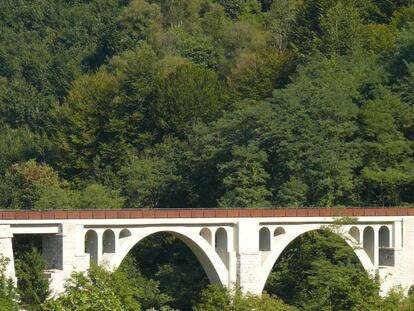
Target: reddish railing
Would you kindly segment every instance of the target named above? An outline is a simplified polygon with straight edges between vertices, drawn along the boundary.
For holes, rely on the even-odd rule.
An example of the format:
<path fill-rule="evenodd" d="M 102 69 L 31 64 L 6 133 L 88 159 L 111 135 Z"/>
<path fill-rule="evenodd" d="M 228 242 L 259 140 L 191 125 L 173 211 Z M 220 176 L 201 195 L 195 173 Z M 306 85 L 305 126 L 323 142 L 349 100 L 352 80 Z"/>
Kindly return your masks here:
<path fill-rule="evenodd" d="M 237 209 L 155 209 L 129 210 L 125 209 L 121 210 L 47 210 L 43 211 L 33 210 L 6 210 L 0 211 L 0 220 L 30 220 L 53 219 L 100 219 L 145 218 L 209 218 L 232 217 L 318 217 L 341 216 L 355 217 L 362 216 L 414 216 L 414 208 L 331 208 L 267 209 L 254 209 L 241 208 Z"/>

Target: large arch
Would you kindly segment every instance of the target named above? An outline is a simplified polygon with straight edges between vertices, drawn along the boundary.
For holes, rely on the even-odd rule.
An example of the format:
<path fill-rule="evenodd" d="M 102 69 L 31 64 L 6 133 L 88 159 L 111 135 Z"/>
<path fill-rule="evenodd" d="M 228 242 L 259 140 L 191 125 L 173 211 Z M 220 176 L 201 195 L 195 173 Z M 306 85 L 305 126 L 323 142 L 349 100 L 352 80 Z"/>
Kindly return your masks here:
<path fill-rule="evenodd" d="M 279 238 L 277 243 L 274 247 L 265 261 L 262 265 L 261 274 L 260 287 L 258 292 L 262 292 L 264 288 L 269 275 L 272 269 L 276 262 L 279 258 L 282 253 L 295 239 L 304 234 L 308 232 L 319 230 L 323 229 L 323 226 L 316 224 L 307 225 L 299 226 L 295 224 L 294 228 L 290 228 L 286 227 L 286 230 L 282 237 Z M 359 243 L 348 233 L 342 233 L 338 236 L 342 237 L 347 244 L 354 249 L 355 254 L 356 254 L 363 267 L 369 274 L 374 270 L 374 266 L 371 261 L 367 254 L 363 249 L 359 247 L 354 247 Z"/>
<path fill-rule="evenodd" d="M 157 233 L 168 233 L 177 237 L 187 245 L 198 259 L 206 274 L 209 280 L 213 284 L 227 285 L 228 281 L 228 271 L 220 257 L 207 241 L 199 234 L 199 230 L 195 231 L 190 228 L 174 227 L 166 227 L 164 228 L 155 227 L 151 228 L 130 228 L 131 236 L 126 238 L 120 246 L 119 250 L 109 258 L 108 263 L 109 267 L 113 269 L 118 267 L 126 256 L 136 244 L 147 237 Z"/>

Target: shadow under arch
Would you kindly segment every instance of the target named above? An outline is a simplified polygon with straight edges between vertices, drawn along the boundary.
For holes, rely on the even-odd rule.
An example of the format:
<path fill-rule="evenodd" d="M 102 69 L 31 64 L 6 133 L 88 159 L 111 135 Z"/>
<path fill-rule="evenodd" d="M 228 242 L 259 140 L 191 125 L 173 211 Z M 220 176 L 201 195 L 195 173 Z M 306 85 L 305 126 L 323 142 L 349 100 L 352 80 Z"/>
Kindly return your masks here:
<path fill-rule="evenodd" d="M 227 285 L 227 270 L 224 264 L 218 255 L 211 246 L 199 233 L 189 232 L 184 229 L 174 228 L 165 228 L 161 229 L 157 228 L 153 228 L 152 230 L 142 229 L 135 230 L 131 228 L 131 236 L 125 239 L 115 254 L 109 259 L 107 263 L 110 268 L 116 269 L 134 246 L 144 239 L 152 235 L 160 233 L 167 233 L 176 237 L 184 243 L 192 252 L 196 257 L 204 270 L 211 284 L 216 284 Z"/>
<path fill-rule="evenodd" d="M 318 231 L 326 229 L 322 226 L 318 225 L 307 225 L 300 228 L 295 228 L 295 230 L 287 230 L 283 237 L 282 237 L 274 247 L 264 263 L 262 264 L 260 286 L 260 291 L 264 291 L 263 290 L 266 284 L 268 278 L 274 266 L 285 249 L 295 240 L 299 237 L 307 233 L 314 231 Z M 346 232 L 338 234 L 332 231 L 331 230 L 332 234 L 336 235 L 342 238 L 346 243 L 346 244 L 352 248 L 359 261 L 364 269 L 368 274 L 372 274 L 374 271 L 374 266 L 371 260 L 365 250 L 361 246 L 356 239 L 351 236 L 348 232 L 349 228 L 345 226 L 347 228 Z"/>

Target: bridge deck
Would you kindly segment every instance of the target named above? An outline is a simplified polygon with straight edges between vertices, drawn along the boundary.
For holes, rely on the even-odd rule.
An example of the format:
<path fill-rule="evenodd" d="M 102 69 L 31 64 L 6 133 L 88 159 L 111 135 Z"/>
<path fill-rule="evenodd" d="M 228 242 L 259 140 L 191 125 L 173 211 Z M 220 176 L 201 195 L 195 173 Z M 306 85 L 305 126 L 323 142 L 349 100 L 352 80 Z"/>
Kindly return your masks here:
<path fill-rule="evenodd" d="M 101 210 L 47 210 L 43 211 L 33 210 L 4 210 L 0 211 L 0 220 L 29 220 L 52 219 L 101 219 L 156 218 L 216 218 L 239 217 L 328 217 L 345 216 L 349 217 L 368 216 L 414 216 L 414 208 L 304 208 L 296 209 L 292 208 L 288 209 L 254 209 L 241 208 L 237 209 L 161 209 Z"/>

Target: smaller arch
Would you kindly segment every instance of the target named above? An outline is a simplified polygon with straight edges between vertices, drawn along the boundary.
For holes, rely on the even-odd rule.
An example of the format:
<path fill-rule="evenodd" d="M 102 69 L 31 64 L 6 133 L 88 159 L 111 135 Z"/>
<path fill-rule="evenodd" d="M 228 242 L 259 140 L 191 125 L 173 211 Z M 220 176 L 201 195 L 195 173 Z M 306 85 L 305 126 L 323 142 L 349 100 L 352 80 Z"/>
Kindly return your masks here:
<path fill-rule="evenodd" d="M 386 226 L 381 226 L 379 230 L 379 247 L 382 248 L 388 248 L 391 246 L 390 243 L 390 231 L 388 227 Z"/>
<path fill-rule="evenodd" d="M 259 231 L 259 251 L 270 251 L 271 249 L 271 238 L 270 240 L 271 235 L 270 230 L 266 227 L 262 227 Z"/>
<path fill-rule="evenodd" d="M 200 233 L 200 237 L 201 235 L 211 246 L 212 240 L 212 235 L 210 229 L 205 227 L 206 228 L 201 229 Z"/>
<path fill-rule="evenodd" d="M 102 245 L 103 253 L 115 253 L 115 234 L 112 230 L 108 229 L 104 231 L 103 236 Z"/>
<path fill-rule="evenodd" d="M 94 263 L 97 264 L 98 258 L 98 237 L 97 233 L 93 230 L 88 230 L 85 235 L 84 244 L 85 242 L 84 248 L 85 246 L 84 252 L 90 255 L 90 263 Z"/>
<path fill-rule="evenodd" d="M 366 252 L 372 263 L 373 264 L 375 265 L 374 259 L 375 253 L 375 235 L 374 230 L 372 227 L 368 226 L 364 229 L 363 234 L 363 247 Z"/>
<path fill-rule="evenodd" d="M 277 227 L 274 232 L 274 237 L 276 237 L 282 235 L 286 233 L 284 228 L 282 227 Z"/>
<path fill-rule="evenodd" d="M 126 229 L 122 229 L 119 234 L 119 239 L 123 239 L 131 236 L 131 234 L 130 230 Z"/>
<path fill-rule="evenodd" d="M 215 248 L 217 252 L 227 252 L 228 250 L 228 242 L 227 231 L 223 228 L 222 227 L 218 229 L 215 234 Z"/>
<path fill-rule="evenodd" d="M 360 244 L 360 229 L 359 231 L 358 227 L 354 226 L 350 228 L 349 232 L 350 236 L 356 240 L 358 244 L 359 242 Z"/>

